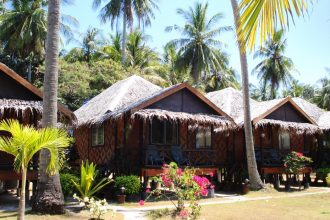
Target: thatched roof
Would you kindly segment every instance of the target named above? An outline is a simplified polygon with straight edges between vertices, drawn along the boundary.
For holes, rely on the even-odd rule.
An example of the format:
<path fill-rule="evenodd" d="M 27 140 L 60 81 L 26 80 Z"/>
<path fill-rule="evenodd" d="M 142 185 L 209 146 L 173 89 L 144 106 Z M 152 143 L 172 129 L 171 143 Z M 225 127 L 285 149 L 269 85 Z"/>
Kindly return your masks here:
<path fill-rule="evenodd" d="M 161 88 L 142 78 L 136 75 L 134 75 L 126 79 L 119 81 L 111 86 L 107 89 L 101 93 L 90 100 L 80 108 L 74 112 L 77 119 L 76 125 L 80 125 L 88 123 L 95 121 L 103 120 L 104 116 L 108 114 L 114 114 L 132 104 L 147 97 L 148 97 L 156 92 L 161 90 Z"/>
<path fill-rule="evenodd" d="M 42 114 L 42 109 L 43 109 L 41 101 L 28 101 L 12 99 L 0 99 L 0 118 L 1 118 L 5 111 L 10 111 L 8 112 L 14 113 L 18 116 L 27 111 L 28 111 L 32 114 L 36 113 L 37 114 Z"/>
<path fill-rule="evenodd" d="M 323 129 L 328 130 L 330 130 L 330 112 L 328 111 L 329 112 L 325 112 L 319 117 L 318 122 L 319 126 Z"/>
<path fill-rule="evenodd" d="M 237 124 L 241 124 L 243 121 L 242 117 L 244 116 L 243 96 L 241 92 L 231 87 L 229 87 L 222 90 L 211 92 L 206 94 L 205 96 L 216 105 L 231 117 L 232 117 Z M 250 99 L 251 105 L 257 104 L 257 101 Z"/>
<path fill-rule="evenodd" d="M 215 131 L 219 132 L 220 131 L 224 129 L 234 129 L 238 127 L 224 116 L 211 115 L 203 114 L 193 114 L 182 112 L 176 112 L 158 109 L 142 109 L 132 114 L 131 119 L 137 118 L 141 118 L 145 120 L 150 120 L 154 118 L 161 120 L 178 121 L 190 124 L 198 124 L 198 126 L 213 126 Z"/>
<path fill-rule="evenodd" d="M 269 125 L 275 126 L 279 126 L 281 131 L 282 130 L 288 131 L 293 133 L 302 134 L 304 133 L 309 134 L 322 133 L 322 129 L 319 126 L 307 123 L 286 122 L 284 121 L 268 119 L 263 119 L 254 124 L 255 127 L 261 127 Z"/>
<path fill-rule="evenodd" d="M 251 109 L 251 119 L 256 122 L 256 126 L 262 126 L 268 124 L 272 124 L 280 126 L 282 130 L 283 129 L 296 130 L 296 132 L 303 132 L 312 133 L 319 132 L 319 128 L 315 125 L 317 124 L 321 126 L 319 118 L 326 112 L 315 105 L 307 101 L 300 98 L 287 98 L 283 98 L 260 102 L 250 99 Z M 242 92 L 232 88 L 227 88 L 225 89 L 209 93 L 205 95 L 220 108 L 232 117 L 238 125 L 243 125 L 244 121 L 244 114 L 243 97 Z M 312 123 L 298 123 L 264 119 L 262 118 L 272 111 L 275 110 L 283 104 L 289 102 Z M 326 114 L 322 117 L 330 119 L 330 117 Z M 323 128 L 327 127 L 326 125 L 322 125 Z"/>

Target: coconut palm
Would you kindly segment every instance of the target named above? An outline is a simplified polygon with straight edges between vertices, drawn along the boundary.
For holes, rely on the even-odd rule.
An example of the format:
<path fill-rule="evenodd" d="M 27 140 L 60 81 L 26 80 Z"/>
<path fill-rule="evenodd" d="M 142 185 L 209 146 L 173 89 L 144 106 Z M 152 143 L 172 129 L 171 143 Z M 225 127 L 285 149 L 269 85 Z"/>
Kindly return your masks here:
<path fill-rule="evenodd" d="M 308 7 L 308 2 L 314 2 L 314 0 L 273 0 L 269 1 L 261 0 L 242 0 L 239 7 L 241 16 L 239 17 L 237 29 L 239 41 L 251 49 L 253 49 L 256 43 L 256 39 L 260 39 L 261 45 L 266 42 L 269 36 L 273 36 L 278 29 L 283 29 L 284 31 L 289 28 L 290 21 L 294 22 L 295 17 L 300 17 L 304 15 L 307 11 Z"/>
<path fill-rule="evenodd" d="M 156 5 L 157 0 L 97 0 L 93 0 L 93 8 L 99 8 L 103 1 L 107 2 L 103 7 L 100 12 L 100 18 L 103 23 L 110 21 L 111 23 L 111 27 L 113 27 L 114 23 L 122 19 L 123 26 L 122 33 L 122 65 L 124 65 L 126 56 L 125 51 L 126 47 L 127 27 L 133 28 L 134 19 L 136 18 L 139 25 L 148 26 L 151 24 L 151 21 L 154 17 L 153 9 L 158 9 L 157 4 Z"/>
<path fill-rule="evenodd" d="M 107 59 L 111 59 L 117 62 L 121 62 L 121 34 L 118 32 L 116 32 L 115 35 L 111 35 L 110 33 L 110 44 L 108 45 L 104 45 L 104 46 L 100 48 L 99 53 L 101 54 L 100 58 Z"/>
<path fill-rule="evenodd" d="M 258 77 L 265 87 L 269 84 L 271 88 L 270 92 L 271 92 L 270 98 L 272 99 L 276 98 L 276 93 L 281 84 L 286 87 L 292 82 L 293 78 L 290 72 L 294 69 L 294 66 L 292 60 L 284 55 L 286 47 L 286 39 L 283 39 L 283 31 L 279 31 L 274 34 L 274 36 L 267 41 L 265 47 L 261 47 L 255 54 L 254 56 L 263 58 L 263 60 L 253 69 L 252 73 L 258 73 Z"/>
<path fill-rule="evenodd" d="M 238 46 L 240 57 L 241 70 L 242 84 L 243 102 L 244 110 L 244 124 L 245 140 L 247 161 L 247 165 L 250 183 L 250 187 L 255 190 L 260 189 L 264 187 L 261 179 L 257 169 L 257 165 L 255 156 L 253 136 L 252 132 L 251 117 L 250 105 L 249 88 L 249 77 L 247 59 L 246 55 L 245 44 L 238 37 Z M 240 24 L 240 14 L 237 2 L 237 0 L 231 0 L 231 3 L 233 12 L 236 31 L 236 36 L 238 32 L 238 28 Z"/>
<path fill-rule="evenodd" d="M 50 156 L 48 166 L 47 164 L 46 170 L 48 174 L 54 174 L 57 168 L 59 159 L 61 159 L 61 155 L 65 155 L 63 153 L 64 148 L 68 146 L 70 140 L 65 131 L 54 128 L 35 129 L 33 127 L 21 125 L 17 120 L 9 120 L 0 122 L 0 131 L 8 132 L 11 136 L 0 136 L 0 150 L 14 156 L 14 170 L 22 174 L 22 182 L 20 196 L 18 215 L 18 220 L 23 220 L 25 211 L 25 201 L 26 179 L 28 167 L 31 160 L 35 154 L 44 149 L 48 151 Z"/>
<path fill-rule="evenodd" d="M 188 10 L 178 9 L 177 14 L 181 15 L 185 20 L 185 25 L 181 27 L 177 25 L 167 27 L 165 31 L 170 31 L 175 30 L 181 34 L 183 38 L 171 40 L 167 45 L 172 45 L 177 48 L 180 55 L 180 60 L 178 61 L 182 66 L 189 67 L 192 77 L 197 81 L 203 72 L 209 74 L 213 71 L 217 72 L 221 70 L 221 58 L 217 52 L 222 43 L 214 37 L 219 36 L 222 32 L 231 30 L 230 26 L 214 27 L 224 16 L 220 13 L 213 15 L 209 20 L 207 16 L 208 4 L 196 3 L 193 9 L 191 6 Z"/>
<path fill-rule="evenodd" d="M 307 10 L 307 5 L 304 0 L 276 0 L 272 1 L 258 0 L 242 0 L 239 8 L 238 5 L 237 0 L 231 0 L 234 18 L 236 34 L 237 38 L 240 57 L 242 81 L 242 85 L 244 108 L 244 123 L 248 169 L 252 189 L 258 189 L 264 186 L 263 185 L 258 173 L 255 158 L 252 130 L 250 109 L 249 88 L 249 81 L 248 68 L 246 54 L 246 47 L 249 46 L 251 50 L 255 46 L 257 34 L 259 32 L 261 36 L 260 37 L 261 42 L 264 42 L 269 35 L 272 36 L 276 29 L 278 31 L 278 21 L 284 31 L 289 25 L 289 17 L 293 21 L 295 15 L 299 17 Z"/>
<path fill-rule="evenodd" d="M 329 111 L 330 109 L 330 77 L 325 77 L 321 79 L 320 78 L 319 82 L 321 85 L 320 89 L 318 89 L 314 98 L 313 99 L 314 102 L 320 107 Z M 330 72 L 329 73 L 330 75 Z"/>
<path fill-rule="evenodd" d="M 45 127 L 55 127 L 57 124 L 57 112 L 58 72 L 58 60 L 60 37 L 60 0 L 48 0 L 48 15 L 47 19 L 48 23 L 47 28 L 46 55 L 44 83 L 43 103 L 42 126 Z M 47 175 L 47 170 L 51 157 L 50 151 L 42 150 L 40 154 L 39 173 L 37 192 L 35 198 L 32 208 L 36 212 L 52 214 L 60 214 L 64 213 L 64 199 L 61 188 L 59 176 L 57 170 L 53 176 Z"/>
<path fill-rule="evenodd" d="M 269 86 L 265 87 L 264 86 L 263 84 L 258 84 L 260 85 L 256 86 L 252 84 L 250 84 L 249 89 L 250 93 L 250 97 L 255 100 L 260 101 L 265 101 L 270 100 L 269 93 L 270 95 L 270 88 Z"/>

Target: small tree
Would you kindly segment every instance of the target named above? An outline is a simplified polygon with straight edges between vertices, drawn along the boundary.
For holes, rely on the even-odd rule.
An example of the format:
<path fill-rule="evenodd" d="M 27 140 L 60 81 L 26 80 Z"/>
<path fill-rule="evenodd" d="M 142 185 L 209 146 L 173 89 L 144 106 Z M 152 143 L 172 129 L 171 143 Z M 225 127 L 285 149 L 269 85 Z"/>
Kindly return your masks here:
<path fill-rule="evenodd" d="M 0 136 L 0 151 L 3 151 L 14 156 L 14 168 L 16 172 L 20 172 L 22 175 L 22 182 L 19 205 L 18 216 L 18 220 L 23 220 L 25 212 L 25 194 L 27 170 L 30 161 L 36 153 L 43 149 L 50 151 L 50 160 L 47 168 L 48 174 L 52 175 L 58 169 L 57 164 L 61 164 L 64 148 L 69 145 L 70 140 L 65 130 L 54 128 L 46 128 L 38 130 L 30 126 L 23 126 L 16 120 L 8 120 L 0 122 L 0 131 L 8 132 L 9 136 Z"/>

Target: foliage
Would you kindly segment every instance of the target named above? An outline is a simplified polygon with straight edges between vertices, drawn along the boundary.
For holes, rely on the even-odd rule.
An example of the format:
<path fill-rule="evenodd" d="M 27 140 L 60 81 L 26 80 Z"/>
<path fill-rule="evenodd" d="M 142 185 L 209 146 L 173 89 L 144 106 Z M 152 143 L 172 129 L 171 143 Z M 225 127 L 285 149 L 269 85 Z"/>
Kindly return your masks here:
<path fill-rule="evenodd" d="M 330 174 L 329 172 L 326 178 L 325 178 L 328 186 L 330 186 Z"/>
<path fill-rule="evenodd" d="M 159 189 L 152 191 L 150 195 L 160 194 L 164 197 L 172 201 L 176 209 L 176 213 L 179 217 L 183 219 L 190 218 L 195 219 L 199 216 L 201 208 L 197 201 L 201 196 L 207 196 L 209 187 L 213 187 L 207 178 L 195 175 L 195 169 L 189 168 L 187 167 L 183 170 L 177 166 L 177 164 L 172 161 L 169 165 L 165 164 L 163 166 L 163 172 L 157 180 L 162 184 L 164 188 L 163 190 Z M 167 196 L 166 191 L 170 189 L 177 197 L 177 205 Z M 185 201 L 189 201 L 189 209 L 184 205 Z M 149 191 L 149 189 L 146 190 Z"/>
<path fill-rule="evenodd" d="M 219 53 L 219 47 L 222 46 L 222 42 L 214 38 L 218 36 L 223 32 L 231 30 L 231 27 L 226 26 L 222 27 L 218 25 L 214 29 L 214 25 L 219 23 L 223 16 L 220 12 L 208 19 L 207 14 L 208 8 L 208 4 L 196 3 L 193 9 L 191 6 L 188 10 L 178 9 L 177 14 L 181 15 L 185 20 L 185 25 L 181 27 L 177 25 L 171 26 L 166 28 L 166 31 L 170 31 L 175 30 L 180 33 L 183 37 L 179 39 L 175 39 L 169 42 L 167 45 L 172 46 L 178 49 L 179 59 L 179 65 L 190 69 L 191 76 L 196 80 L 201 77 L 202 72 L 206 74 L 215 73 L 219 72 L 222 68 L 221 64 L 222 58 Z"/>
<path fill-rule="evenodd" d="M 95 200 L 94 198 L 90 198 L 86 197 L 83 199 L 82 199 L 75 194 L 74 193 L 73 198 L 79 201 L 81 205 L 89 209 L 90 214 L 92 218 L 93 219 L 100 220 L 103 215 L 110 211 L 112 211 L 109 206 L 109 205 L 105 199 L 101 200 Z M 115 214 L 116 213 L 112 212 L 112 217 L 111 215 L 110 220 L 113 219 L 115 219 Z"/>
<path fill-rule="evenodd" d="M 252 73 L 258 73 L 258 78 L 262 84 L 264 89 L 265 88 L 270 85 L 270 92 L 269 97 L 272 99 L 276 98 L 276 93 L 280 86 L 280 85 L 284 85 L 286 87 L 291 83 L 292 77 L 291 72 L 294 68 L 292 60 L 284 55 L 286 47 L 286 39 L 283 39 L 284 36 L 282 31 L 278 31 L 267 41 L 265 46 L 258 49 L 254 56 L 263 58 L 263 60 L 253 69 Z"/>
<path fill-rule="evenodd" d="M 299 17 L 303 15 L 307 12 L 308 6 L 307 2 L 312 2 L 315 0 L 275 0 L 271 1 L 259 0 L 240 0 L 240 6 L 239 10 L 241 15 L 238 24 L 237 32 L 239 41 L 242 42 L 251 49 L 253 49 L 256 43 L 256 39 L 260 39 L 261 47 L 266 40 L 268 36 L 272 36 L 279 28 L 285 30 L 289 28 L 290 19 L 294 23 L 295 16 Z"/>
<path fill-rule="evenodd" d="M 312 99 L 315 95 L 316 92 L 314 87 L 312 85 L 300 83 L 297 79 L 293 79 L 291 83 L 290 84 L 289 88 L 283 91 L 283 97 L 289 97 L 287 96 L 296 97 L 300 97 L 306 100 L 308 100 L 312 101 Z"/>
<path fill-rule="evenodd" d="M 330 167 L 325 167 L 327 168 L 318 168 L 316 171 L 316 177 L 319 179 L 323 180 L 328 176 L 326 175 L 330 174 Z"/>
<path fill-rule="evenodd" d="M 330 109 L 330 77 L 323 77 L 325 78 L 323 78 L 319 80 L 320 86 L 321 87 L 317 89 L 315 97 L 312 100 L 321 108 L 325 109 L 329 111 Z M 330 76 L 330 70 L 328 69 L 329 76 Z"/>
<path fill-rule="evenodd" d="M 126 194 L 131 195 L 136 194 L 140 192 L 141 186 L 140 180 L 138 176 L 130 175 L 128 176 L 119 176 L 115 178 L 115 187 L 118 189 L 122 188 L 120 187 L 125 187 L 125 190 Z"/>
<path fill-rule="evenodd" d="M 82 162 L 81 167 L 80 178 L 80 182 L 77 182 L 73 180 L 71 181 L 74 185 L 78 191 L 80 195 L 80 198 L 89 198 L 99 191 L 104 187 L 110 183 L 111 181 L 110 179 L 106 178 L 101 179 L 98 183 L 95 183 L 96 179 L 98 175 L 98 171 L 96 169 L 96 165 L 87 161 L 86 162 Z"/>
<path fill-rule="evenodd" d="M 69 145 L 70 139 L 67 135 L 66 131 L 55 128 L 48 128 L 36 129 L 30 126 L 24 126 L 16 120 L 3 120 L 0 124 L 0 131 L 6 132 L 11 135 L 0 136 L 0 150 L 11 155 L 15 158 L 13 166 L 16 172 L 22 172 L 22 181 L 18 219 L 24 219 L 25 205 L 25 191 L 27 172 L 28 167 L 30 162 L 35 155 L 43 149 L 49 150 L 50 158 L 48 162 L 47 170 L 50 175 L 55 174 L 58 169 L 58 165 L 63 159 L 63 150 Z"/>
<path fill-rule="evenodd" d="M 313 162 L 311 158 L 304 156 L 302 155 L 304 154 L 297 152 L 293 151 L 290 153 L 283 159 L 284 165 L 285 168 L 287 173 L 294 174 L 299 174 L 299 172 L 309 164 Z"/>
<path fill-rule="evenodd" d="M 77 182 L 79 182 L 79 178 L 76 176 L 70 173 L 60 173 L 60 180 L 62 188 L 62 191 L 65 198 L 74 194 L 75 192 L 76 194 L 76 188 L 72 183 L 72 181 Z"/>

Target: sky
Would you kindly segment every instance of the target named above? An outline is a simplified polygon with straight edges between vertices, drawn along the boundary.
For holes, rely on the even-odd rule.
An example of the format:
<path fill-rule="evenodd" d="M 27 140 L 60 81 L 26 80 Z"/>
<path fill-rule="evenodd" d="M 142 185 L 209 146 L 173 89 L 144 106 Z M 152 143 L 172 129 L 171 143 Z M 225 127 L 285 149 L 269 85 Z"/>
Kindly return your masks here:
<path fill-rule="evenodd" d="M 305 84 L 316 84 L 319 79 L 328 75 L 325 68 L 330 66 L 330 16 L 329 12 L 330 6 L 330 0 L 317 0 L 314 4 L 310 6 L 309 15 L 295 20 L 295 25 L 291 25 L 289 30 L 285 34 L 287 41 L 287 50 L 285 55 L 293 60 L 296 70 L 293 74 L 296 79 Z M 159 10 L 155 10 L 155 18 L 152 22 L 151 26 L 143 29 L 151 38 L 147 44 L 161 54 L 164 46 L 169 40 L 180 38 L 180 34 L 173 32 L 169 33 L 164 31 L 167 26 L 178 25 L 184 25 L 184 20 L 175 12 L 179 8 L 186 10 L 194 5 L 196 1 L 190 0 L 158 0 Z M 112 31 L 110 23 L 101 24 L 99 17 L 99 10 L 92 9 L 92 4 L 93 0 L 76 0 L 74 4 L 69 6 L 63 6 L 62 11 L 63 14 L 68 14 L 76 18 L 79 22 L 79 32 L 84 33 L 90 26 L 99 28 L 102 32 L 103 36 L 108 39 L 108 34 L 116 32 L 116 27 Z M 220 12 L 224 14 L 224 19 L 220 20 L 217 25 L 222 26 L 232 26 L 234 25 L 230 0 L 198 0 L 201 2 L 209 4 L 208 17 Z M 240 74 L 240 68 L 239 55 L 233 31 L 221 34 L 218 38 L 225 43 L 223 50 L 230 56 L 230 65 Z M 253 59 L 253 52 L 248 53 L 248 62 L 250 71 L 261 61 L 258 59 Z M 251 83 L 258 84 L 258 80 L 255 74 L 250 76 Z M 67 49 L 76 45 L 72 43 L 66 46 Z M 81 36 L 76 39 L 81 41 Z"/>

